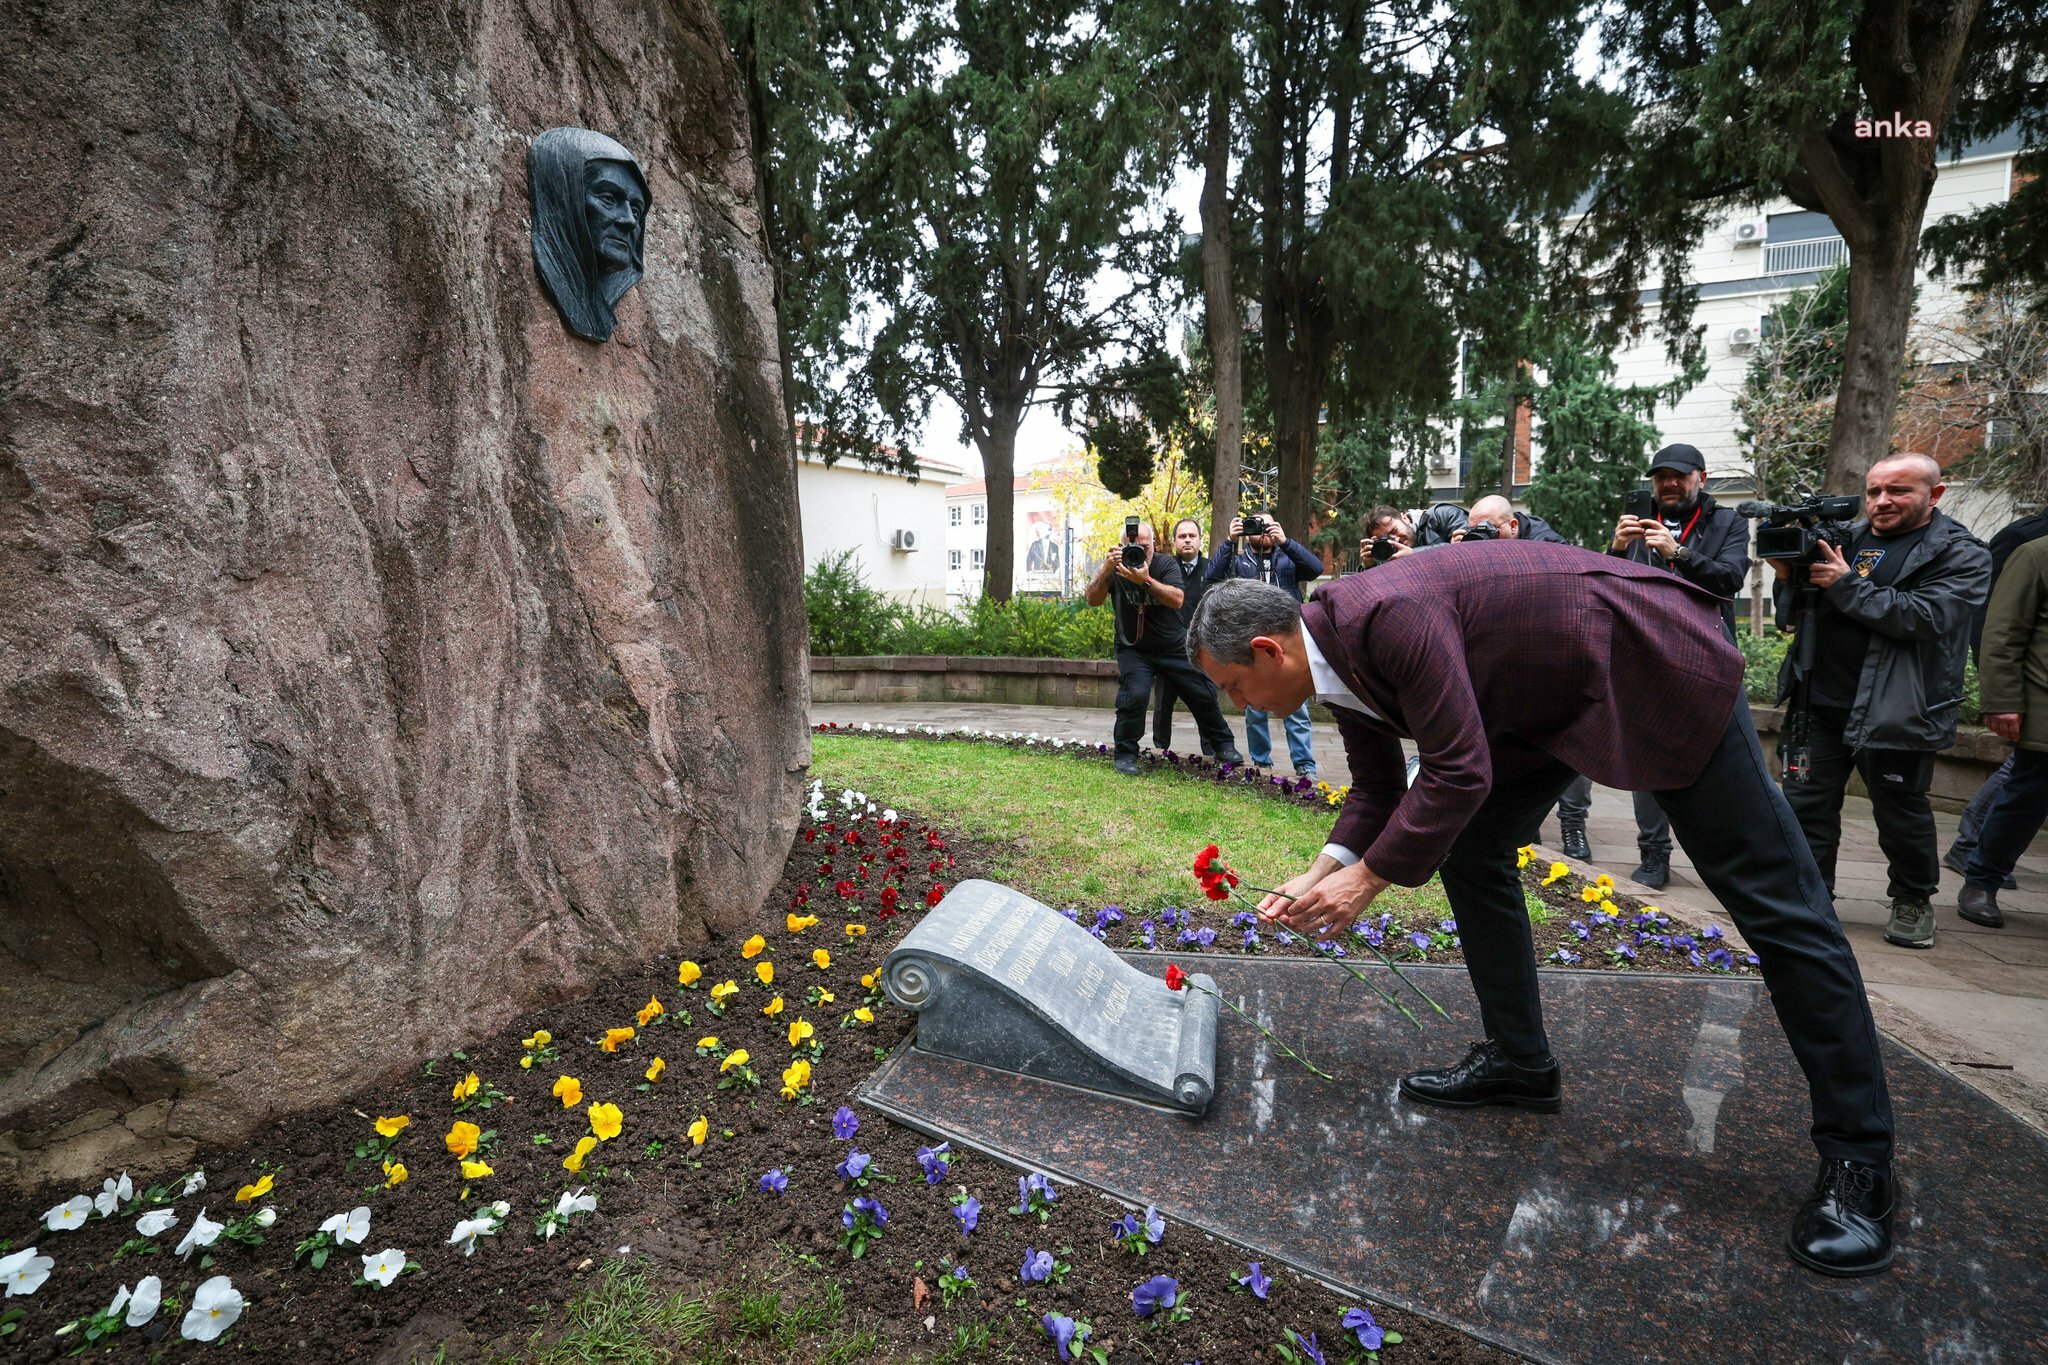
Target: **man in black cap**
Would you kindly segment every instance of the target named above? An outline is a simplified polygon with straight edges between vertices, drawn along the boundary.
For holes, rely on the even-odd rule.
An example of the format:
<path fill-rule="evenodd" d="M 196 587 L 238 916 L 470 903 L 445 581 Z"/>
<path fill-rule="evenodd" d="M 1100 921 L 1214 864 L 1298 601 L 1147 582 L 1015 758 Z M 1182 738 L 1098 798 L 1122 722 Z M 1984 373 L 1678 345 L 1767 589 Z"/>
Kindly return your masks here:
<path fill-rule="evenodd" d="M 1706 470 L 1704 457 L 1692 444 L 1671 444 L 1658 451 L 1648 472 L 1651 489 L 1647 509 L 1637 500 L 1637 511 L 1625 512 L 1618 520 L 1609 553 L 1672 572 L 1722 599 L 1721 612 L 1727 638 L 1735 640 L 1734 599 L 1749 568 L 1747 527 L 1734 509 L 1720 507 L 1704 489 Z M 1672 837 L 1668 817 L 1646 793 L 1634 793 L 1640 864 L 1632 875 L 1637 882 L 1660 890 L 1668 880 Z M 1575 814 L 1581 831 L 1590 797 L 1590 784 L 1582 778 L 1558 805 L 1561 824 Z"/>

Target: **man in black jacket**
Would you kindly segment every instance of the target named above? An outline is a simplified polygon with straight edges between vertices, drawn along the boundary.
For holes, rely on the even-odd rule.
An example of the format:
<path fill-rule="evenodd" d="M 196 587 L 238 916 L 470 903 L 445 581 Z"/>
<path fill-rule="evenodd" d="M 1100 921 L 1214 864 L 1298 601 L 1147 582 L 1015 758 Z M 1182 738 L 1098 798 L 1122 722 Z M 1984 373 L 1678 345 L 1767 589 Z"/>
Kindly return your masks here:
<path fill-rule="evenodd" d="M 1467 540 L 1474 525 L 1492 526 L 1496 539 L 1519 540 L 1536 543 L 1569 543 L 1542 519 L 1529 513 L 1515 511 L 1507 499 L 1499 495 L 1490 495 L 1475 501 L 1468 515 L 1467 526 L 1452 533 L 1449 538 L 1454 544 Z"/>
<path fill-rule="evenodd" d="M 1183 518 L 1175 524 L 1173 531 L 1173 552 L 1185 585 L 1183 602 L 1179 614 L 1183 627 L 1191 620 L 1195 609 L 1208 585 L 1206 577 L 1211 562 L 1201 553 L 1202 533 L 1200 524 L 1191 518 Z M 1171 747 L 1172 717 L 1178 695 L 1162 674 L 1155 682 L 1153 701 L 1153 741 L 1156 748 L 1165 750 Z M 1204 754 L 1213 756 L 1213 745 L 1206 738 L 1201 741 Z"/>
<path fill-rule="evenodd" d="M 1934 944 L 1933 897 L 1939 878 L 1936 831 L 1928 796 L 1934 753 L 1954 743 L 1972 624 L 1989 595 L 1990 553 L 1983 543 L 1934 507 L 1945 489 L 1937 463 L 1923 454 L 1900 454 L 1877 463 L 1865 477 L 1865 521 L 1857 524 L 1846 551 L 1822 543 L 1823 556 L 1806 569 L 1818 593 L 1815 621 L 1793 621 L 1795 628 L 1815 630 L 1814 665 L 1806 684 L 1812 721 L 1808 780 L 1782 783 L 1827 884 L 1833 886 L 1844 790 L 1852 769 L 1863 774 L 1888 871 L 1892 912 L 1883 937 L 1900 947 L 1931 948 Z M 1790 564 L 1768 560 L 1779 579 L 1780 619 L 1790 606 Z M 1781 700 L 1795 683 L 1796 651 L 1788 652 L 1780 677 Z"/>
<path fill-rule="evenodd" d="M 1706 470 L 1704 457 L 1693 445 L 1678 443 L 1659 449 L 1650 468 L 1651 504 L 1648 514 L 1624 513 L 1617 523 L 1608 553 L 1663 568 L 1721 598 L 1724 630 L 1731 641 L 1735 640 L 1734 598 L 1749 568 L 1747 525 L 1733 509 L 1720 507 L 1704 489 Z M 1669 820 L 1648 793 L 1634 793 L 1640 863 L 1632 875 L 1638 883 L 1660 890 L 1668 881 L 1672 838 Z M 1559 803 L 1560 825 L 1576 823 L 1582 847 L 1585 813 L 1590 804 L 1590 783 L 1581 778 Z M 1568 828 L 1565 840 L 1567 854 L 1575 853 Z"/>

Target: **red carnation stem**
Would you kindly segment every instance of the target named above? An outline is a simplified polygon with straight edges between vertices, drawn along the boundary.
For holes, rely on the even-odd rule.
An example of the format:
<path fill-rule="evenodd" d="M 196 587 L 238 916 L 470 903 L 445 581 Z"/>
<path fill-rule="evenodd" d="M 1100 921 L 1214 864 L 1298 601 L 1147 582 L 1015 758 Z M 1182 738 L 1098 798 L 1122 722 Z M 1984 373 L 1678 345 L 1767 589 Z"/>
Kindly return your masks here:
<path fill-rule="evenodd" d="M 1178 984 L 1171 988 L 1198 991 L 1214 998 L 1234 1012 L 1266 1038 L 1285 1056 L 1293 1060 L 1308 1072 L 1324 1080 L 1335 1080 L 1333 1076 L 1317 1066 L 1302 1053 L 1289 1045 L 1247 1013 L 1241 1007 L 1218 991 L 1199 986 L 1188 974 L 1182 973 Z"/>

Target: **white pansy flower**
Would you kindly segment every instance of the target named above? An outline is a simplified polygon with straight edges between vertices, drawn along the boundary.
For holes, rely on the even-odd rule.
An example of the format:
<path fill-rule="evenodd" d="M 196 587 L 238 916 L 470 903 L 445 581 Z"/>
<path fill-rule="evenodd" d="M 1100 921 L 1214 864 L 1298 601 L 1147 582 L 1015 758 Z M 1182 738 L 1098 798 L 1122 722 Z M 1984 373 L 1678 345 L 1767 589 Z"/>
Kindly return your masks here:
<path fill-rule="evenodd" d="M 104 1181 L 102 1192 L 93 1199 L 94 1206 L 101 1216 L 111 1216 L 121 1204 L 131 1199 L 134 1193 L 131 1179 L 125 1171 L 117 1179 L 111 1177 Z"/>
<path fill-rule="evenodd" d="M 128 1327 L 133 1328 L 144 1326 L 154 1318 L 160 1306 L 162 1285 L 160 1277 L 152 1275 L 143 1278 L 136 1286 L 128 1301 L 125 1322 Z"/>
<path fill-rule="evenodd" d="M 94 1211 L 95 1203 L 91 1196 L 79 1195 L 46 1211 L 43 1217 L 44 1224 L 50 1231 L 62 1231 L 75 1230 L 83 1225 Z"/>
<path fill-rule="evenodd" d="M 556 1214 L 566 1217 L 572 1214 L 594 1212 L 597 1207 L 597 1199 L 595 1195 L 585 1193 L 582 1186 L 572 1191 L 564 1191 L 558 1200 L 555 1210 Z"/>
<path fill-rule="evenodd" d="M 203 1191 L 206 1187 L 206 1178 L 203 1170 L 197 1170 L 185 1178 L 181 1196 L 189 1196 L 195 1193 Z"/>
<path fill-rule="evenodd" d="M 234 1289 L 227 1275 L 217 1275 L 201 1284 L 194 1292 L 191 1307 L 182 1323 L 181 1334 L 185 1339 L 202 1342 L 212 1341 L 232 1327 L 242 1314 L 244 1304 L 243 1295 Z"/>
<path fill-rule="evenodd" d="M 47 1279 L 54 1266 L 54 1257 L 37 1255 L 37 1249 L 33 1246 L 0 1258 L 0 1283 L 4 1283 L 6 1297 L 26 1296 L 34 1293 Z"/>
<path fill-rule="evenodd" d="M 477 1238 L 484 1235 L 495 1235 L 499 1223 L 495 1217 L 487 1216 L 479 1218 L 461 1220 L 455 1225 L 449 1240 L 450 1244 L 460 1247 L 465 1256 L 473 1255 L 477 1244 Z"/>
<path fill-rule="evenodd" d="M 405 1270 L 406 1256 L 403 1250 L 391 1248 L 375 1254 L 364 1254 L 362 1258 L 364 1279 L 380 1287 L 387 1287 Z"/>
<path fill-rule="evenodd" d="M 136 1231 L 144 1237 L 154 1237 L 177 1223 L 178 1215 L 169 1208 L 148 1210 L 140 1216 L 136 1223 Z"/>
<path fill-rule="evenodd" d="M 370 1226 L 371 1212 L 367 1206 L 359 1206 L 347 1215 L 338 1214 L 328 1219 L 321 1227 L 321 1231 L 331 1233 L 337 1246 L 360 1244 L 365 1240 Z"/>
<path fill-rule="evenodd" d="M 275 1223 L 277 1216 L 275 1208 L 267 1205 L 253 1216 L 253 1224 L 259 1228 L 268 1228 Z"/>
<path fill-rule="evenodd" d="M 180 1257 L 188 1257 L 192 1251 L 212 1245 L 219 1237 L 225 1225 L 209 1219 L 203 1208 L 175 1250 Z"/>

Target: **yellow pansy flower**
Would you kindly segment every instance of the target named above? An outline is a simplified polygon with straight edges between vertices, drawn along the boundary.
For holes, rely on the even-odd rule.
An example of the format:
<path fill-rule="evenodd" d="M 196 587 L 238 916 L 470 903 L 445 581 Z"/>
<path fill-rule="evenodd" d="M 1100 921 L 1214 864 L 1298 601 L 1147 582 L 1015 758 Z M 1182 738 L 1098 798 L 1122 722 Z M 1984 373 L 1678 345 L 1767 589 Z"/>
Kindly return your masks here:
<path fill-rule="evenodd" d="M 791 933 L 797 933 L 814 926 L 820 922 L 817 916 L 811 915 L 799 915 L 793 913 L 786 915 L 786 923 L 787 931 Z"/>
<path fill-rule="evenodd" d="M 786 1099 L 795 1099 L 798 1093 L 809 1085 L 811 1078 L 811 1064 L 805 1059 L 797 1058 L 785 1070 L 782 1077 L 783 1083 L 782 1097 Z"/>
<path fill-rule="evenodd" d="M 821 970 L 829 969 L 831 962 L 829 952 L 822 948 L 813 950 L 812 957 L 815 966 Z"/>
<path fill-rule="evenodd" d="M 588 1114 L 592 1130 L 600 1140 L 608 1140 L 617 1137 L 622 1127 L 622 1112 L 616 1104 L 598 1103 L 589 1107 Z"/>
<path fill-rule="evenodd" d="M 536 1030 L 533 1035 L 522 1040 L 522 1046 L 529 1050 L 536 1050 L 546 1047 L 552 1040 L 552 1036 L 547 1030 Z"/>
<path fill-rule="evenodd" d="M 559 1077 L 552 1090 L 552 1094 L 560 1099 L 565 1109 L 574 1107 L 582 1102 L 582 1092 L 579 1078 L 564 1075 Z"/>
<path fill-rule="evenodd" d="M 1553 862 L 1550 866 L 1548 874 L 1542 881 L 1542 885 L 1550 885 L 1571 875 L 1569 865 L 1562 862 Z"/>
<path fill-rule="evenodd" d="M 696 1045 L 698 1049 L 703 1050 L 715 1049 L 719 1046 L 720 1038 L 716 1035 L 707 1035 L 699 1039 Z"/>
<path fill-rule="evenodd" d="M 799 1018 L 790 1024 L 788 1028 L 789 1045 L 794 1048 L 801 1045 L 801 1043 L 813 1037 L 815 1032 L 813 1026 L 803 1019 Z"/>
<path fill-rule="evenodd" d="M 864 1006 L 853 1011 L 853 1017 L 863 1024 L 872 1023 L 875 1017 L 871 1009 Z"/>
<path fill-rule="evenodd" d="M 678 973 L 678 984 L 685 986 L 691 986 L 702 977 L 702 968 L 693 961 L 685 960 L 679 964 Z"/>
<path fill-rule="evenodd" d="M 772 999 L 761 1011 L 765 1016 L 774 1017 L 780 1014 L 784 1007 L 784 1002 L 782 997 L 778 995 Z"/>
<path fill-rule="evenodd" d="M 710 994 L 714 1001 L 722 1001 L 737 993 L 739 989 L 734 981 L 728 980 L 710 988 Z"/>
<path fill-rule="evenodd" d="M 534 1058 L 530 1055 L 526 1055 L 521 1058 L 520 1065 L 522 1069 L 531 1069 Z"/>
<path fill-rule="evenodd" d="M 749 1061 L 749 1052 L 745 1049 L 737 1049 L 723 1059 L 720 1066 L 721 1073 L 744 1065 Z"/>
<path fill-rule="evenodd" d="M 1595 903 L 1605 898 L 1605 893 L 1595 884 L 1585 886 L 1581 892 L 1582 901 L 1589 903 Z"/>
<path fill-rule="evenodd" d="M 761 935 L 755 934 L 747 939 L 741 949 L 743 958 L 750 960 L 764 952 L 767 946 L 766 941 Z"/>
<path fill-rule="evenodd" d="M 254 1184 L 242 1186 L 235 1195 L 235 1202 L 239 1204 L 248 1203 L 271 1192 L 275 1183 L 272 1174 L 265 1173 Z"/>
<path fill-rule="evenodd" d="M 817 1003 L 824 1004 L 835 1003 L 835 997 L 831 991 L 821 988 L 817 988 Z"/>
<path fill-rule="evenodd" d="M 1595 884 L 1602 892 L 1611 892 L 1615 887 L 1615 883 L 1610 875 L 1602 873 L 1596 877 Z"/>
<path fill-rule="evenodd" d="M 409 1124 L 410 1120 L 409 1114 L 395 1117 L 380 1117 L 375 1120 L 375 1129 L 379 1136 L 389 1139 L 397 1137 Z"/>
<path fill-rule="evenodd" d="M 689 1126 L 687 1132 L 694 1146 L 701 1147 L 707 1141 L 709 1129 L 708 1118 L 701 1116 Z"/>
<path fill-rule="evenodd" d="M 461 1164 L 461 1170 L 464 1180 L 471 1180 L 485 1178 L 494 1174 L 493 1168 L 484 1162 L 479 1161 L 463 1160 Z"/>
<path fill-rule="evenodd" d="M 480 1086 L 480 1080 L 476 1073 L 471 1072 L 462 1080 L 456 1083 L 452 1091 L 452 1097 L 456 1102 L 469 1098 L 475 1094 Z"/>
<path fill-rule="evenodd" d="M 755 974 L 763 985 L 772 984 L 774 977 L 774 967 L 772 962 L 762 961 L 756 965 Z"/>
<path fill-rule="evenodd" d="M 867 929 L 864 924 L 856 923 L 848 923 L 843 930 L 848 938 L 853 938 L 865 935 Z"/>
<path fill-rule="evenodd" d="M 874 989 L 879 977 L 879 967 L 860 978 L 860 983 L 863 987 L 871 990 Z"/>
<path fill-rule="evenodd" d="M 645 1079 L 651 1083 L 658 1083 L 665 1069 L 665 1061 L 657 1055 L 645 1072 Z"/>
<path fill-rule="evenodd" d="M 615 1052 L 620 1044 L 633 1038 L 636 1031 L 631 1027 L 619 1027 L 608 1029 L 599 1044 L 602 1051 Z"/>
<path fill-rule="evenodd" d="M 448 1153 L 459 1158 L 468 1157 L 476 1153 L 481 1134 L 478 1125 L 465 1121 L 456 1121 L 443 1139 Z"/>
<path fill-rule="evenodd" d="M 598 1139 L 587 1135 L 580 1138 L 571 1154 L 563 1159 L 562 1166 L 572 1172 L 581 1172 L 586 1158 L 598 1145 Z"/>
<path fill-rule="evenodd" d="M 658 999 L 651 996 L 649 1002 L 641 1008 L 636 1017 L 639 1025 L 644 1028 L 653 1020 L 664 1013 L 664 1009 Z"/>
<path fill-rule="evenodd" d="M 386 1187 L 390 1188 L 399 1185 L 409 1178 L 409 1172 L 402 1162 L 396 1162 L 388 1159 L 382 1162 L 382 1168 L 387 1177 Z"/>

